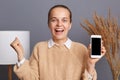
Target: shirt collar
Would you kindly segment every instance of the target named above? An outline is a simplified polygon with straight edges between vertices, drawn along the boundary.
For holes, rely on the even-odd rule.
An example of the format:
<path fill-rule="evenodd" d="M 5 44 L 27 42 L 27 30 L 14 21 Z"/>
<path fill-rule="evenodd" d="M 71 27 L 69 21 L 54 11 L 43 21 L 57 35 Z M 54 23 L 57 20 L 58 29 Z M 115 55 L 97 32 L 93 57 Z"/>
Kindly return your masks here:
<path fill-rule="evenodd" d="M 72 41 L 68 38 L 66 42 L 63 44 L 69 49 L 70 49 Z M 56 44 L 53 40 L 54 39 L 50 39 L 48 42 L 48 47 L 50 48 Z"/>

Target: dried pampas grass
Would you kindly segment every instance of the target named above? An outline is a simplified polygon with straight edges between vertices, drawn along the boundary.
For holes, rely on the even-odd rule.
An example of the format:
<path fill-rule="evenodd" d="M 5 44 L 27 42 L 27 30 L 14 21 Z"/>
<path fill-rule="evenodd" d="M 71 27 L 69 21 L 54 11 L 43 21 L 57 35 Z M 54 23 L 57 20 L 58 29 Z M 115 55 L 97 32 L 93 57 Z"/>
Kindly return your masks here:
<path fill-rule="evenodd" d="M 103 16 L 98 16 L 95 11 L 95 14 L 93 16 L 93 22 L 95 23 L 91 23 L 90 21 L 86 19 L 85 21 L 84 19 L 84 24 L 81 23 L 80 25 L 90 34 L 88 35 L 97 34 L 102 35 L 102 38 L 104 42 L 104 46 L 105 46 L 107 52 L 106 53 L 106 58 L 110 66 L 113 76 L 113 80 L 118 80 L 120 73 L 120 28 L 118 24 L 117 19 L 113 17 L 111 17 L 110 11 L 109 9 L 109 13 L 107 18 L 101 17 Z"/>

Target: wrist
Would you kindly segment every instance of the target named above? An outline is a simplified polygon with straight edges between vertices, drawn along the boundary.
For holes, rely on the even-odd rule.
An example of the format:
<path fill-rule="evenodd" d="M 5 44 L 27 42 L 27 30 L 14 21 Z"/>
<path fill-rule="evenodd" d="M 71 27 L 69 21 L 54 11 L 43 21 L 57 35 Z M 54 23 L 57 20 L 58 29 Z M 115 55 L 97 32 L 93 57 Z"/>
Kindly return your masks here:
<path fill-rule="evenodd" d="M 89 69 L 88 72 L 90 75 L 94 75 L 95 68 L 93 69 Z"/>
<path fill-rule="evenodd" d="M 18 62 L 19 62 L 25 58 L 22 56 L 18 56 Z"/>
<path fill-rule="evenodd" d="M 95 70 L 95 64 L 89 64 L 87 70 L 90 74 L 94 74 L 93 73 Z"/>
<path fill-rule="evenodd" d="M 17 66 L 19 67 L 25 62 L 25 58 L 21 59 L 23 60 L 17 62 Z"/>

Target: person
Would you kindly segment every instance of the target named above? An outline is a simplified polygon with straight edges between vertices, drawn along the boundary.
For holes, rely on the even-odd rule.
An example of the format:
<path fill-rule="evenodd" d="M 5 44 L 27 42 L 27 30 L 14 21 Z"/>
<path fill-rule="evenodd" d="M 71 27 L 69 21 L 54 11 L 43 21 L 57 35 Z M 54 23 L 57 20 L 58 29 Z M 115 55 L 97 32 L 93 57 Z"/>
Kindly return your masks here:
<path fill-rule="evenodd" d="M 24 50 L 18 38 L 14 38 L 16 39 L 11 43 L 11 45 L 15 50 L 17 54 L 18 59 L 18 63 L 14 66 L 14 71 L 20 80 L 97 80 L 97 73 L 95 69 L 95 64 L 101 59 L 94 59 L 90 58 L 90 51 L 91 47 L 89 46 L 88 48 L 84 45 L 81 43 L 72 41 L 69 37 L 68 39 L 68 33 L 71 28 L 72 24 L 72 14 L 70 10 L 67 6 L 63 5 L 55 5 L 49 10 L 48 15 L 48 26 L 51 32 L 52 36 L 53 37 L 49 40 L 39 42 L 35 45 L 32 53 L 30 58 L 27 61 L 24 57 Z M 101 55 L 104 56 L 106 52 L 105 48 L 102 43 Z"/>

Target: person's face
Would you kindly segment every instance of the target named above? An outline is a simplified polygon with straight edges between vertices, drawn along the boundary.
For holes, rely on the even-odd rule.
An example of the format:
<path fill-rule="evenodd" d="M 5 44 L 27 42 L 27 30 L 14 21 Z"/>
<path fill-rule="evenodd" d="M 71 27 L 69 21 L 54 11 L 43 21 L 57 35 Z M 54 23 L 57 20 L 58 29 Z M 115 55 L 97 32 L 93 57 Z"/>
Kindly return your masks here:
<path fill-rule="evenodd" d="M 53 39 L 58 40 L 65 40 L 67 37 L 68 32 L 70 29 L 71 28 L 70 15 L 69 11 L 67 9 L 59 7 L 55 8 L 51 11 L 51 13 L 49 17 L 49 21 L 48 25 L 51 31 Z"/>

